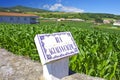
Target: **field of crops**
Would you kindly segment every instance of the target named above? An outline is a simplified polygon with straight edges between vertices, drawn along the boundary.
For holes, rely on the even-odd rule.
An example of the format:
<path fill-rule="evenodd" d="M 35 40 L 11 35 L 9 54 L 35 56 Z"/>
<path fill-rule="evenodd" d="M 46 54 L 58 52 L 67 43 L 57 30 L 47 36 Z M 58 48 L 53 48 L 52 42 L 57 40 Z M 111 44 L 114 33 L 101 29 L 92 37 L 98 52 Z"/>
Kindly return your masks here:
<path fill-rule="evenodd" d="M 1 23 L 0 26 L 0 47 L 3 48 L 4 48 L 18 55 L 22 55 L 28 57 L 29 57 L 34 60 L 39 60 L 38 52 L 37 52 L 34 41 L 34 38 L 36 34 L 47 33 L 61 32 L 66 31 L 70 31 L 72 34 L 78 46 L 80 53 L 77 55 L 70 57 L 70 63 L 69 65 L 70 69 L 71 69 L 76 72 L 83 73 L 90 75 L 104 78 L 110 80 L 120 80 L 120 32 L 109 32 L 109 30 L 105 31 L 99 29 L 93 28 L 92 28 L 94 25 L 90 23 L 80 22 L 42 22 L 39 24 L 11 24 Z"/>

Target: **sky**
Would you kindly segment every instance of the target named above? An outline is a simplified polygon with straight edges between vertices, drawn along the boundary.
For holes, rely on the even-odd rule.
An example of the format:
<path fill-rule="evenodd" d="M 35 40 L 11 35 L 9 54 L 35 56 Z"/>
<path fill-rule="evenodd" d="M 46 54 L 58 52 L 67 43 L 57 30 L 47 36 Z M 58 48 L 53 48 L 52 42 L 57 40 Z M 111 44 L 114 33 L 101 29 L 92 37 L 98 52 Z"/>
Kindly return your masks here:
<path fill-rule="evenodd" d="M 87 13 L 85 12 L 94 13 L 107 13 L 120 15 L 120 0 L 0 0 L 0 7 L 12 7 L 18 5 L 20 5 L 30 7 L 36 8 L 49 10 L 53 11 L 57 11 L 72 12 L 78 12 L 85 13 L 83 12 Z"/>

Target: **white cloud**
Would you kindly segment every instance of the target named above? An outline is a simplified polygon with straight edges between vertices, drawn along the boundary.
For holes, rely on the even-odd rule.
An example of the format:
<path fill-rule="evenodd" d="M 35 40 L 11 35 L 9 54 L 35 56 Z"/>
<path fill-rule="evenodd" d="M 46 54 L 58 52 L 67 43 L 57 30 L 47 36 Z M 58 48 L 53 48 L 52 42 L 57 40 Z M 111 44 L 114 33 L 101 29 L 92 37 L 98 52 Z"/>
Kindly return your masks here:
<path fill-rule="evenodd" d="M 61 9 L 63 6 L 62 4 L 55 4 L 53 5 L 48 9 L 53 11 Z"/>
<path fill-rule="evenodd" d="M 51 7 L 47 4 L 42 6 L 44 7 L 42 8 L 46 8 L 49 9 Z"/>
<path fill-rule="evenodd" d="M 62 9 L 62 11 L 69 12 L 84 12 L 84 10 L 73 7 L 69 7 L 63 6 Z"/>
<path fill-rule="evenodd" d="M 56 4 L 49 6 L 51 5 L 44 5 L 43 7 L 53 11 L 57 11 L 70 12 L 84 12 L 84 10 L 74 7 L 71 7 L 65 6 L 59 3 L 59 5 L 57 2 Z"/>

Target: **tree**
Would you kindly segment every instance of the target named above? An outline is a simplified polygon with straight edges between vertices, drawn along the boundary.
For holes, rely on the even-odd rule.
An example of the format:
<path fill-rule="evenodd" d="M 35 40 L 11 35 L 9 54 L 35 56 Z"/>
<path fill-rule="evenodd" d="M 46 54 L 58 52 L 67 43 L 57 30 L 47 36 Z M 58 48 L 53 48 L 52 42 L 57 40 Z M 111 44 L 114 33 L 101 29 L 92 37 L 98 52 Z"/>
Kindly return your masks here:
<path fill-rule="evenodd" d="M 103 20 L 100 18 L 95 18 L 95 22 L 98 23 L 103 23 Z"/>

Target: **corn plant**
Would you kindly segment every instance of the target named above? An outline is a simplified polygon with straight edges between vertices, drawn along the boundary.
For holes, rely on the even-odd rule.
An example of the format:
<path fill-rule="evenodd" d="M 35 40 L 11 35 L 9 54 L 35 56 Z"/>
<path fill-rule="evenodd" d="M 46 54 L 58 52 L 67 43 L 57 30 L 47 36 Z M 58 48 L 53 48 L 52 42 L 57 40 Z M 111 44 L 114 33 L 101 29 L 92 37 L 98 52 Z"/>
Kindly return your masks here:
<path fill-rule="evenodd" d="M 80 53 L 77 54 L 77 55 L 70 57 L 70 61 L 69 65 L 70 69 L 76 72 L 83 73 L 93 76 L 101 77 L 110 80 L 120 80 L 120 32 L 105 30 L 93 28 L 94 24 L 90 23 L 80 22 L 42 22 L 42 20 L 40 24 L 14 24 L 0 23 L 0 47 L 3 48 L 4 48 L 14 53 L 15 54 L 22 55 L 26 57 L 30 57 L 33 60 L 40 60 L 34 42 L 34 38 L 36 34 L 51 33 L 57 32 L 70 31 L 72 34 L 78 46 Z"/>

